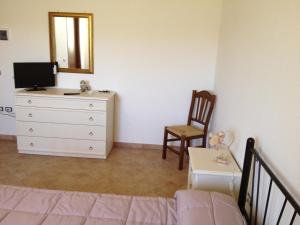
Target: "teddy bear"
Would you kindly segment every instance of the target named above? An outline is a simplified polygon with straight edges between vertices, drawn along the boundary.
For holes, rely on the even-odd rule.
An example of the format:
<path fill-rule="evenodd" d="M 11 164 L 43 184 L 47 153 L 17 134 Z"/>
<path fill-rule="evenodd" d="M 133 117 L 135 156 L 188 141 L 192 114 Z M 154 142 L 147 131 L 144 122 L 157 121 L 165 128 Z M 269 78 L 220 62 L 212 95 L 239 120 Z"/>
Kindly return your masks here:
<path fill-rule="evenodd" d="M 220 149 L 223 144 L 224 139 L 225 137 L 225 133 L 222 131 L 220 131 L 216 133 L 209 133 L 209 142 L 208 142 L 210 147 L 216 149 Z"/>
<path fill-rule="evenodd" d="M 233 132 L 228 130 L 229 131 L 221 131 L 214 133 L 209 133 L 209 139 L 208 143 L 210 147 L 218 150 L 219 149 L 229 149 L 231 145 L 232 145 L 234 140 L 234 136 Z"/>

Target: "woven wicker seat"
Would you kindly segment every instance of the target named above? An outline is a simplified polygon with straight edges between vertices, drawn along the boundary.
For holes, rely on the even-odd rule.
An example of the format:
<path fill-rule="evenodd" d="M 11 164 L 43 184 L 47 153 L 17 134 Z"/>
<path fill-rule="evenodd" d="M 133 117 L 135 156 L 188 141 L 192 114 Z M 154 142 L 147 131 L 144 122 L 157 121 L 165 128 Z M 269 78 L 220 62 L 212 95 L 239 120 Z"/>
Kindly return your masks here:
<path fill-rule="evenodd" d="M 168 149 L 172 151 L 179 155 L 179 169 L 180 171 L 183 167 L 184 153 L 190 145 L 192 139 L 202 139 L 202 147 L 206 147 L 206 143 L 207 133 L 209 122 L 211 117 L 215 102 L 215 95 L 210 94 L 208 91 L 202 91 L 198 92 L 194 90 L 192 94 L 192 99 L 189 114 L 187 125 L 166 126 L 164 132 L 164 138 L 162 158 L 166 160 L 167 150 Z M 167 143 L 173 141 L 180 141 L 180 147 L 179 151 L 172 147 L 167 145 Z M 168 135 L 172 135 L 172 138 L 168 138 Z M 194 125 L 197 124 L 197 126 Z"/>
<path fill-rule="evenodd" d="M 182 135 L 189 138 L 190 137 L 202 135 L 204 134 L 204 130 L 200 128 L 194 127 L 196 126 L 184 125 L 179 125 L 177 126 L 167 126 L 167 128 L 170 132 L 175 134 L 179 136 L 183 136 Z"/>

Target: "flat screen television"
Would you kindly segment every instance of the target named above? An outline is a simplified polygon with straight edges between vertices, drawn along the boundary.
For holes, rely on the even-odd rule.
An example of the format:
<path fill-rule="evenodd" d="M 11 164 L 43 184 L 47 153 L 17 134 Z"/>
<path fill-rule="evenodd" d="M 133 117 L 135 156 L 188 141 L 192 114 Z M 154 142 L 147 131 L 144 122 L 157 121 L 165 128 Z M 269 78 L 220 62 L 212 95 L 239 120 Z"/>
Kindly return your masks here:
<path fill-rule="evenodd" d="M 56 63 L 46 62 L 16 62 L 12 65 L 14 65 L 14 72 L 15 88 L 29 88 L 28 91 L 33 91 L 46 90 L 45 87 L 50 87 L 55 86 L 55 75 L 54 71 L 55 69 L 54 67 L 58 65 Z"/>

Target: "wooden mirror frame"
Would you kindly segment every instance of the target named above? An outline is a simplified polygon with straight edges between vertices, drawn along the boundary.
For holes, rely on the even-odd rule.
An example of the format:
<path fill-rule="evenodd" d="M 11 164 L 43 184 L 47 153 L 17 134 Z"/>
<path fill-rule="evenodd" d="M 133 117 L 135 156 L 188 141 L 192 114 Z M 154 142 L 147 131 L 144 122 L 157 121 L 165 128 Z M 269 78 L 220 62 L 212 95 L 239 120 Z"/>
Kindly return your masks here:
<path fill-rule="evenodd" d="M 58 68 L 58 72 L 75 73 L 85 73 L 90 74 L 94 73 L 94 69 L 93 44 L 93 14 L 91 13 L 81 13 L 61 12 L 50 12 L 48 13 L 49 21 L 49 29 L 50 51 L 50 57 L 52 62 L 57 62 L 56 53 L 55 28 L 54 19 L 56 17 L 64 17 L 83 18 L 87 18 L 88 20 L 88 32 L 89 38 L 88 36 L 89 45 L 88 43 L 89 55 L 89 68 L 87 69 L 75 68 Z"/>

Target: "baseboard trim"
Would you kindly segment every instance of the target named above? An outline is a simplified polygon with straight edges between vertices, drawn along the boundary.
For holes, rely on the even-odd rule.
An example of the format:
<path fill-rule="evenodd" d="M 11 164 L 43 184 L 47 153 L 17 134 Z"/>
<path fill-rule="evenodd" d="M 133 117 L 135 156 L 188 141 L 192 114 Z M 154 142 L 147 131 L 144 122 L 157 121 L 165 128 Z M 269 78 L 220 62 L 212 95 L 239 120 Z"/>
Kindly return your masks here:
<path fill-rule="evenodd" d="M 114 147 L 120 148 L 124 148 L 141 149 L 149 149 L 162 150 L 162 145 L 149 144 L 137 143 L 118 142 L 114 142 Z"/>
<path fill-rule="evenodd" d="M 113 147 L 122 148 L 142 149 L 151 149 L 160 150 L 162 149 L 162 145 L 149 144 L 137 143 L 118 142 L 117 142 L 114 142 Z M 0 134 L 0 140 L 14 141 L 18 140 L 17 139 L 15 135 L 4 135 Z"/>
<path fill-rule="evenodd" d="M 4 135 L 0 134 L 0 140 L 17 141 L 16 140 L 16 136 L 14 135 Z"/>

